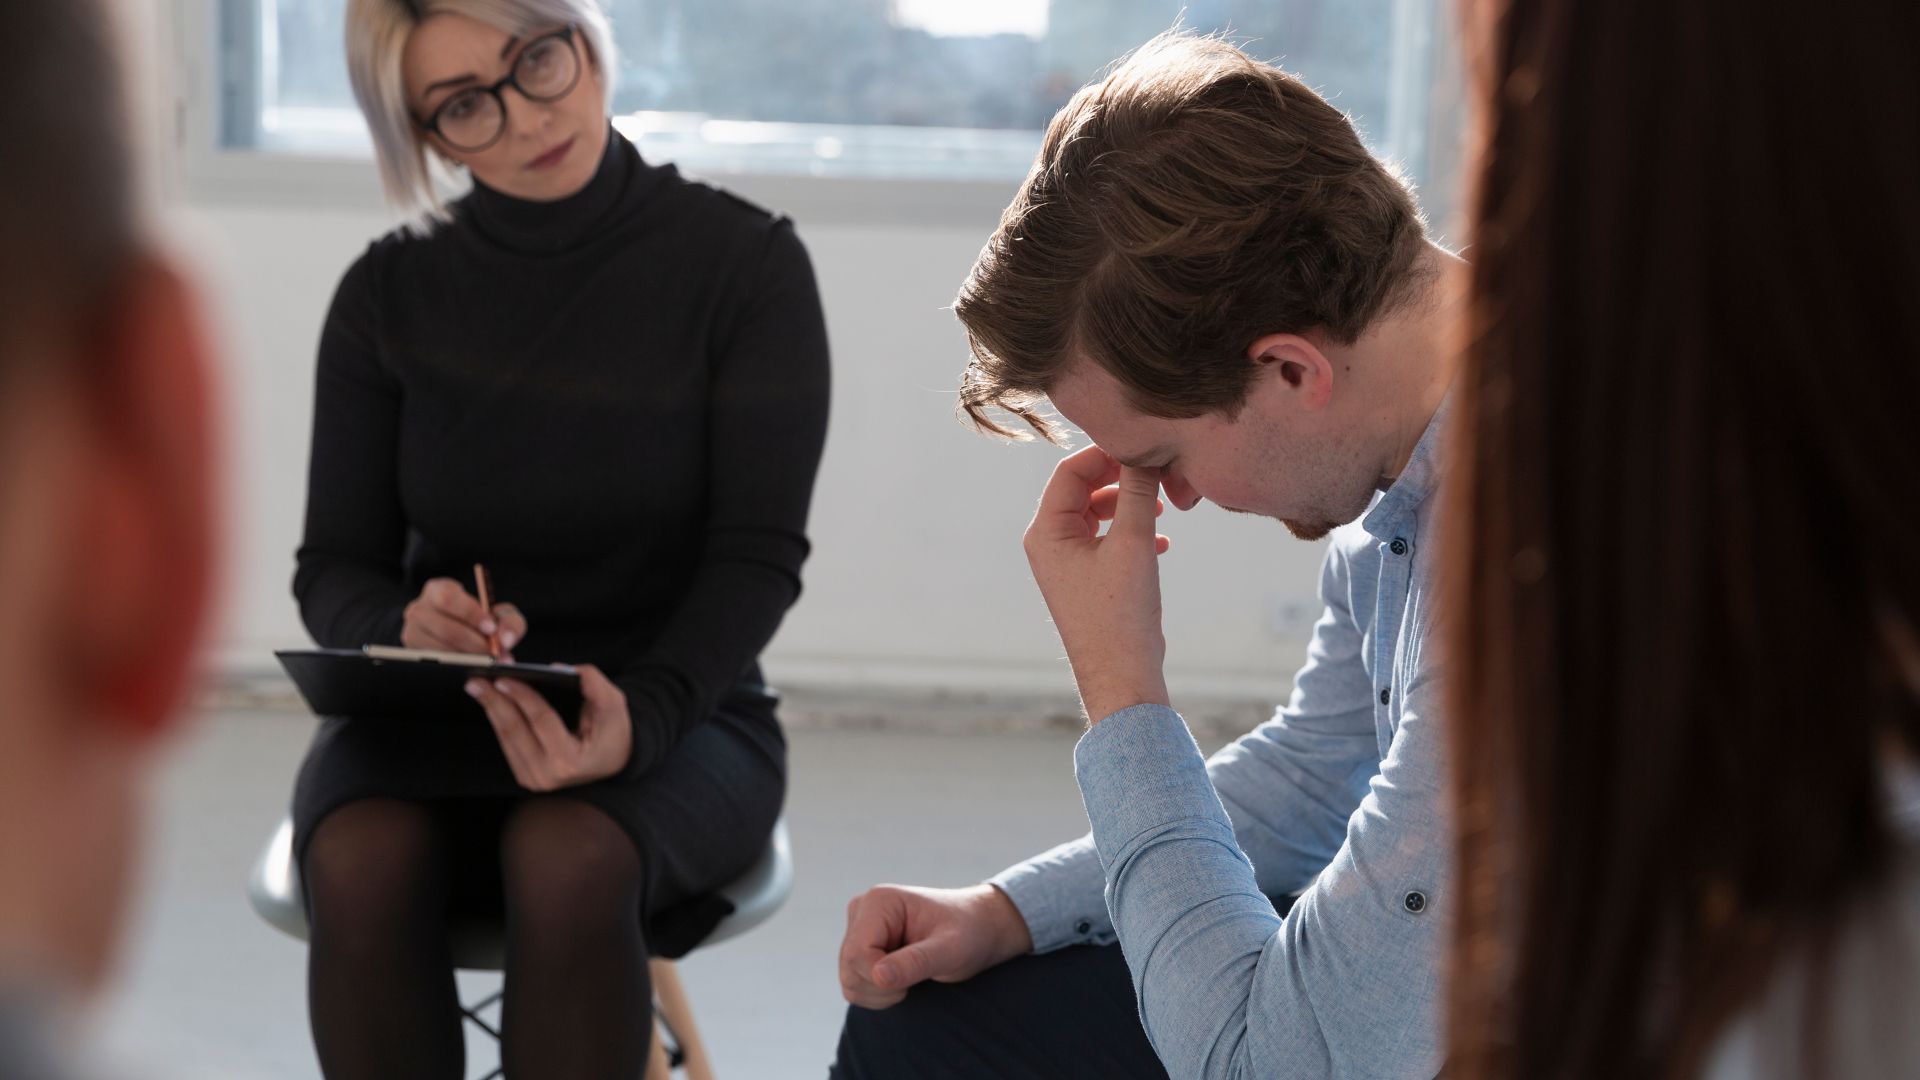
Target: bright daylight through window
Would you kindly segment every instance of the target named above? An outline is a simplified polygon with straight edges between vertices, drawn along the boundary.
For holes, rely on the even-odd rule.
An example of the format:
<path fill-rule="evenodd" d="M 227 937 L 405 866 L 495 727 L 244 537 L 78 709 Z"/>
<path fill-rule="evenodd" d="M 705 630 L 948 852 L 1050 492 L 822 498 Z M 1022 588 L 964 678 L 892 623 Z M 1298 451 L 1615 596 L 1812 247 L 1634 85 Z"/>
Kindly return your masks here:
<path fill-rule="evenodd" d="M 1439 0 L 874 0 L 611 0 L 610 10 L 619 50 L 617 121 L 648 155 L 706 175 L 747 172 L 899 179 L 1012 180 L 1025 174 L 1047 120 L 1075 90 L 1118 56 L 1177 22 L 1204 31 L 1224 31 L 1252 52 L 1302 76 L 1355 118 L 1370 144 L 1423 184 L 1449 179 L 1454 163 L 1427 134 L 1456 127 L 1457 66 L 1443 50 L 1450 24 Z M 227 151 L 364 156 L 368 145 L 347 85 L 341 39 L 346 0 L 223 0 L 221 147 Z M 1426 190 L 1428 209 L 1437 213 L 1445 193 Z"/>

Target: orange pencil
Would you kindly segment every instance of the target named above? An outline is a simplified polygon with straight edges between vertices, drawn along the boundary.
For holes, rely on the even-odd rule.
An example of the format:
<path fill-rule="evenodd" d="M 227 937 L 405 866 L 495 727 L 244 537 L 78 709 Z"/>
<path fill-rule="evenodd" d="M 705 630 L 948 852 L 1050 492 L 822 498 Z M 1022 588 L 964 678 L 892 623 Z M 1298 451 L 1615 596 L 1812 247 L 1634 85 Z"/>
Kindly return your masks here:
<path fill-rule="evenodd" d="M 479 601 L 487 618 L 492 618 L 493 601 L 490 580 L 484 565 L 476 563 L 474 567 L 474 575 Z M 496 661 L 502 656 L 498 638 L 496 621 L 496 631 L 487 635 L 488 654 Z"/>

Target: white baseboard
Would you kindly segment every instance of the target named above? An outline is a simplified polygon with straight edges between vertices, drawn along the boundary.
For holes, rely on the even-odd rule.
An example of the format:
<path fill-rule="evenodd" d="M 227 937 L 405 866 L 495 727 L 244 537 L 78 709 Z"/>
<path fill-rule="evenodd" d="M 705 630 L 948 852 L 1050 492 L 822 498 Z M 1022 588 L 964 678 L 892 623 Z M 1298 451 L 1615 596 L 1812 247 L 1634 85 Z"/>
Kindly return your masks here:
<path fill-rule="evenodd" d="M 798 729 L 852 729 L 995 733 L 1077 730 L 1084 725 L 1065 660 L 1034 664 L 986 663 L 918 658 L 815 656 L 775 653 L 764 659 L 769 682 L 785 696 L 784 721 Z M 1167 675 L 1176 704 L 1196 730 L 1229 737 L 1257 724 L 1287 695 L 1287 676 L 1173 669 Z M 301 710 L 301 701 L 272 658 L 274 647 L 306 647 L 303 642 L 278 645 L 216 648 L 207 654 L 201 708 Z"/>

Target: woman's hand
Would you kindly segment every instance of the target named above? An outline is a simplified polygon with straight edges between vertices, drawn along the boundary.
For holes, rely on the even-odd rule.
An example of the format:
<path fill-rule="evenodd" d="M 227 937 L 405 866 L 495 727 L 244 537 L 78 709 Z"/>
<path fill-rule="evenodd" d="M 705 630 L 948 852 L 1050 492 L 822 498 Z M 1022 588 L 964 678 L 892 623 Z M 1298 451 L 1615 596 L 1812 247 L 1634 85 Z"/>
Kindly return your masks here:
<path fill-rule="evenodd" d="M 589 783 L 619 773 L 626 765 L 632 750 L 632 729 L 625 696 L 597 667 L 585 665 L 578 668 L 584 700 L 577 734 L 568 730 L 560 717 L 539 693 L 521 681 L 505 678 L 493 681 L 470 679 L 465 688 L 485 709 L 517 782 L 530 791 L 549 791 Z"/>
<path fill-rule="evenodd" d="M 428 581 L 417 598 L 408 604 L 404 611 L 401 641 L 405 647 L 486 655 L 489 651 L 487 637 L 497 631 L 504 659 L 511 659 L 511 649 L 526 637 L 528 626 L 525 616 L 513 604 L 495 603 L 490 612 L 455 579 L 442 577 Z"/>

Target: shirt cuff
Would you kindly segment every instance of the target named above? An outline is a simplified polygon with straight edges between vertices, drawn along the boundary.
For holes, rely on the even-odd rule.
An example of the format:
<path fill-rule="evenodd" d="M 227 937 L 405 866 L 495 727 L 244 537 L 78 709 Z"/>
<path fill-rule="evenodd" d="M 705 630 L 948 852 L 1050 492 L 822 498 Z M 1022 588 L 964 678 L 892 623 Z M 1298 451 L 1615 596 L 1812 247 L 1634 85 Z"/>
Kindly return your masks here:
<path fill-rule="evenodd" d="M 987 880 L 1010 899 L 1027 925 L 1036 955 L 1075 945 L 1106 945 L 1116 940 L 1104 897 L 1105 879 L 1090 837 L 1083 836 L 1003 870 Z"/>
<path fill-rule="evenodd" d="M 1080 740 L 1075 752 L 1076 773 L 1102 868 L 1109 871 L 1118 855 L 1135 839 L 1176 821 L 1213 820 L 1233 836 L 1231 822 L 1208 775 L 1204 758 L 1181 716 L 1168 706 L 1145 704 L 1122 709 L 1097 724 Z"/>

